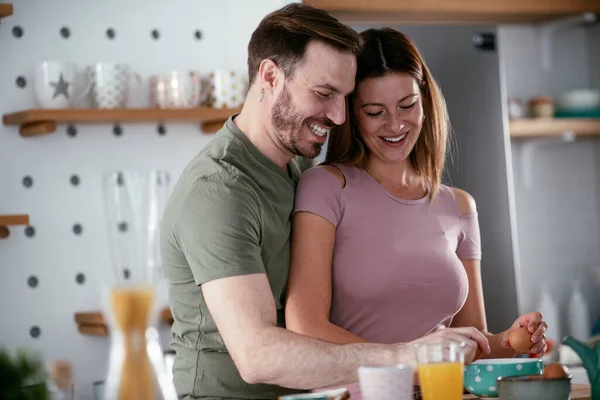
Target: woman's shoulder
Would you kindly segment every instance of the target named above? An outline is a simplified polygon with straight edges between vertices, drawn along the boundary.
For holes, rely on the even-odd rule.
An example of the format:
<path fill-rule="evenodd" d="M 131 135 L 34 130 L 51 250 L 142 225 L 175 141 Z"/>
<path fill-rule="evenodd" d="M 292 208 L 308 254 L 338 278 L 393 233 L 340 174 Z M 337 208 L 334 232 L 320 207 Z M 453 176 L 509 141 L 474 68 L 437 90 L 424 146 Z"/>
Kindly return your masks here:
<path fill-rule="evenodd" d="M 446 185 L 440 185 L 440 190 L 439 195 L 441 199 L 452 202 L 458 209 L 460 215 L 476 214 L 477 212 L 476 204 L 475 200 L 471 194 L 464 190 L 459 188 Z"/>
<path fill-rule="evenodd" d="M 338 187 L 341 189 L 345 187 L 346 183 L 346 178 L 344 172 L 341 170 L 345 167 L 338 165 L 318 165 L 307 170 L 302 174 L 301 178 L 301 182 L 312 182 L 326 182 L 331 183 L 336 182 Z"/>

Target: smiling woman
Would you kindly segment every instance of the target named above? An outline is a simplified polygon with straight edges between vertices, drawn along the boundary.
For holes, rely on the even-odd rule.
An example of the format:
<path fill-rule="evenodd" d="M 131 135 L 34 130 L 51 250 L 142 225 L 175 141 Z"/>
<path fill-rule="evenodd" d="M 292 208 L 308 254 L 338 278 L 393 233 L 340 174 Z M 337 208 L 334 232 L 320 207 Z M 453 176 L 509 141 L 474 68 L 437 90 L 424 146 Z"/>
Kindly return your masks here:
<path fill-rule="evenodd" d="M 339 132 L 331 135 L 325 163 L 303 173 L 297 188 L 292 228 L 291 267 L 287 290 L 286 325 L 288 329 L 329 342 L 340 343 L 374 342 L 383 343 L 409 342 L 441 329 L 459 327 L 473 327 L 487 332 L 480 273 L 481 246 L 477 211 L 474 199 L 465 191 L 442 184 L 441 177 L 444 170 L 449 124 L 445 101 L 433 77 L 414 44 L 406 35 L 391 29 L 371 29 L 361 33 L 365 45 L 357 60 L 356 89 L 349 97 L 347 112 L 349 116 Z M 495 335 L 486 332 L 492 350 L 483 349 L 483 357 L 511 357 L 515 354 L 505 339 L 511 329 L 526 325 L 532 335 L 532 353 L 539 354 L 545 347 L 544 331 L 546 326 L 538 312 L 520 317 L 508 330 Z M 351 397 L 360 399 L 358 388 L 352 387 Z"/>
<path fill-rule="evenodd" d="M 368 78 L 359 87 L 353 103 L 353 115 L 359 116 L 357 129 L 362 133 L 361 138 L 372 155 L 371 163 L 379 161 L 390 163 L 407 162 L 410 154 L 419 138 L 424 117 L 422 97 L 416 80 L 407 74 L 394 73 L 378 78 Z"/>
<path fill-rule="evenodd" d="M 349 98 L 350 117 L 341 134 L 332 137 L 328 149 L 326 164 L 344 163 L 353 164 L 366 170 L 383 168 L 382 164 L 397 161 L 403 164 L 405 186 L 409 186 L 406 181 L 416 178 L 421 187 L 421 193 L 427 192 L 431 201 L 436 196 L 444 167 L 449 129 L 448 115 L 444 98 L 435 80 L 412 40 L 402 33 L 389 29 L 371 29 L 361 33 L 365 44 L 358 59 L 355 94 Z M 396 144 L 398 148 L 388 155 L 381 142 Z M 376 175 L 389 175 L 381 171 L 372 173 Z M 374 152 L 378 153 L 376 157 L 371 157 Z M 369 143 L 378 145 L 372 148 Z"/>

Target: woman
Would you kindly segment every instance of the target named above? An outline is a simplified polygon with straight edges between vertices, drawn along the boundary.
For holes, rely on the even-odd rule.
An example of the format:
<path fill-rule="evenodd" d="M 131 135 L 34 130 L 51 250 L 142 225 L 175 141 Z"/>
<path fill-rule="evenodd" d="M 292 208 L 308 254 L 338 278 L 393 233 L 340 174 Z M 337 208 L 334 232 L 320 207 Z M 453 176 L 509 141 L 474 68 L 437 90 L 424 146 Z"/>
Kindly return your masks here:
<path fill-rule="evenodd" d="M 540 357 L 547 348 L 544 333 L 547 327 L 540 313 L 525 314 L 517 319 L 512 327 L 499 334 L 488 334 L 483 300 L 480 270 L 480 236 L 475 201 L 467 192 L 441 184 L 449 125 L 444 99 L 435 81 L 412 41 L 402 33 L 385 27 L 379 30 L 370 29 L 362 33 L 364 48 L 358 59 L 355 93 L 348 100 L 349 117 L 340 131 L 331 135 L 325 165 L 312 168 L 304 173 L 298 186 L 293 221 L 291 266 L 285 315 L 287 328 L 309 336 L 336 343 L 369 342 L 392 343 L 410 341 L 445 327 L 473 326 L 487 334 L 492 349 L 487 358 L 515 357 L 507 340 L 510 330 L 525 325 L 532 334 L 532 353 Z"/>

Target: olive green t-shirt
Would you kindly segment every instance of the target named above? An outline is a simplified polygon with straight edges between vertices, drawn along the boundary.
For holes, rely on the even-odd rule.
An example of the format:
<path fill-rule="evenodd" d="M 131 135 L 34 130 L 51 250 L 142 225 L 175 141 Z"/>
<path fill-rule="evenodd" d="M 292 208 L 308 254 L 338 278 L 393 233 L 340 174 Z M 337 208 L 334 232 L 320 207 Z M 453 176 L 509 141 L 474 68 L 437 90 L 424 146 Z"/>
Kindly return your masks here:
<path fill-rule="evenodd" d="M 295 160 L 290 161 L 287 173 L 261 153 L 235 124 L 232 116 L 214 138 L 185 168 L 175 186 L 164 211 L 161 228 L 161 251 L 163 272 L 168 285 L 170 305 L 174 319 L 171 344 L 176 353 L 173 371 L 175 387 L 181 399 L 275 399 L 280 395 L 299 391 L 271 385 L 248 384 L 242 380 L 227 350 L 205 303 L 200 285 L 211 280 L 246 274 L 263 273 L 267 275 L 277 307 L 279 325 L 284 327 L 283 300 L 289 270 L 291 217 L 294 201 L 295 187 L 301 172 Z"/>

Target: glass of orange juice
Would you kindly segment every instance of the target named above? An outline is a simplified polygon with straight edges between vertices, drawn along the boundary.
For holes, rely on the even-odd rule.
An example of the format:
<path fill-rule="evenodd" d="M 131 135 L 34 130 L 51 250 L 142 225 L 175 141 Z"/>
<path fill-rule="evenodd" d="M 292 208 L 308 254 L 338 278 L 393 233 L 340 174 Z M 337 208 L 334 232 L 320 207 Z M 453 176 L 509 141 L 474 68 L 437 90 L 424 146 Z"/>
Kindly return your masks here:
<path fill-rule="evenodd" d="M 464 344 L 452 341 L 442 341 L 435 343 L 418 344 L 417 349 L 417 372 L 423 400 L 462 400 L 463 396 L 463 376 L 464 354 Z"/>

